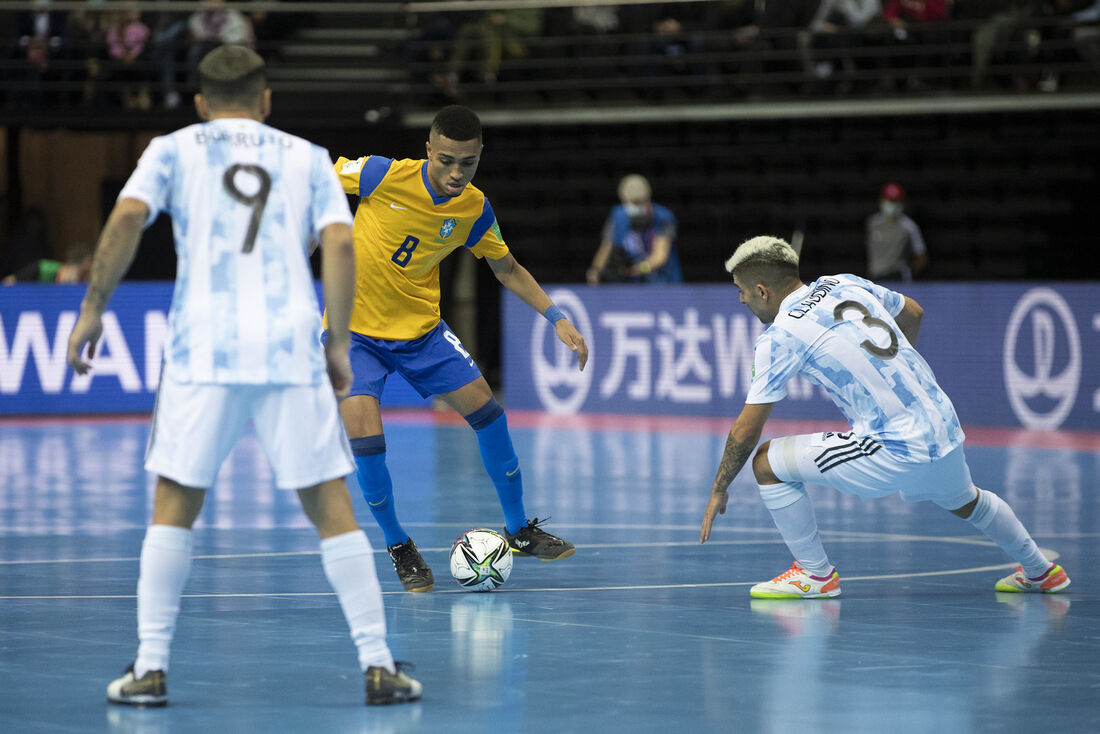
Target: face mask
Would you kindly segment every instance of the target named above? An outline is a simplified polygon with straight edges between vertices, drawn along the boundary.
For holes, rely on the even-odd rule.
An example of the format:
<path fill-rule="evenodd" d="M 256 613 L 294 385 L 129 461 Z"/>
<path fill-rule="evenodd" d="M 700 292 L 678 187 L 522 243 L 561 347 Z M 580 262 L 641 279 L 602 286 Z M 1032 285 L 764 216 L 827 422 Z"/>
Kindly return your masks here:
<path fill-rule="evenodd" d="M 649 210 L 647 206 L 632 204 L 625 204 L 624 208 L 633 229 L 638 230 L 644 229 L 648 227 L 650 222 Z"/>
<path fill-rule="evenodd" d="M 900 214 L 902 206 L 899 202 L 883 201 L 880 204 L 880 210 L 883 215 L 889 217 L 894 217 Z"/>

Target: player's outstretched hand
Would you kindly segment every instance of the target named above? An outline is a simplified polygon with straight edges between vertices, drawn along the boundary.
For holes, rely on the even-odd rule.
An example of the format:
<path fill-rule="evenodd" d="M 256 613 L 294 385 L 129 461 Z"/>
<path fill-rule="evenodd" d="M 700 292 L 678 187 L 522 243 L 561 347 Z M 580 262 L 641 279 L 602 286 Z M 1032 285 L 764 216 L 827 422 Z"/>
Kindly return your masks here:
<path fill-rule="evenodd" d="M 556 333 L 560 341 L 566 345 L 570 350 L 576 353 L 580 370 L 583 371 L 588 359 L 588 348 L 582 336 L 569 321 L 568 319 L 561 319 L 556 322 Z"/>
<path fill-rule="evenodd" d="M 82 311 L 69 338 L 67 356 L 68 363 L 78 375 L 85 375 L 91 368 L 90 363 L 84 361 L 82 354 L 87 344 L 88 350 L 88 359 L 94 358 L 97 343 L 102 333 L 102 323 L 100 315 L 89 311 Z"/>
<path fill-rule="evenodd" d="M 728 498 L 728 492 L 724 491 L 720 492 L 712 492 L 705 509 L 700 536 L 700 543 L 705 543 L 710 537 L 712 525 L 718 514 L 725 514 Z"/>
<path fill-rule="evenodd" d="M 338 400 L 341 400 L 347 396 L 351 388 L 353 374 L 348 353 L 348 341 L 341 343 L 330 338 L 325 344 L 326 369 L 334 391 Z"/>

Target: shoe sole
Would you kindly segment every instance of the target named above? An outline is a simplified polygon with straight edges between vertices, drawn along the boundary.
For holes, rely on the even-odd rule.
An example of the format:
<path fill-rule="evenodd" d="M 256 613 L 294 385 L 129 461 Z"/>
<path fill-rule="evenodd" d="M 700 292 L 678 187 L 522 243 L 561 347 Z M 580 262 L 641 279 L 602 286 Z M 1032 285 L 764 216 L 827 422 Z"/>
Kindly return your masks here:
<path fill-rule="evenodd" d="M 393 696 L 383 698 L 367 699 L 366 705 L 391 705 L 405 703 L 413 703 L 421 700 L 421 695 L 417 695 L 413 697 Z"/>
<path fill-rule="evenodd" d="M 1061 584 L 1051 589 L 1039 589 L 1035 590 L 1023 589 L 1006 583 L 998 582 L 995 586 L 995 591 L 1005 593 L 1030 594 L 1055 594 L 1060 593 L 1070 585 L 1070 581 L 1068 580 L 1063 584 Z"/>
<path fill-rule="evenodd" d="M 837 588 L 836 590 L 824 593 L 809 595 L 793 593 L 773 592 L 775 593 L 750 591 L 750 596 L 759 599 L 820 599 L 835 598 L 841 596 L 841 591 Z"/>
<path fill-rule="evenodd" d="M 162 707 L 166 706 L 168 702 L 166 697 L 162 698 L 158 697 L 144 696 L 123 699 L 108 697 L 107 699 L 110 704 L 119 705 L 126 705 L 144 708 L 151 707 Z"/>
<path fill-rule="evenodd" d="M 510 547 L 514 555 L 522 557 L 531 557 L 536 558 L 541 561 L 554 561 L 563 559 L 574 555 L 576 548 L 570 548 L 559 555 L 554 557 L 544 557 L 523 551 L 514 547 Z"/>

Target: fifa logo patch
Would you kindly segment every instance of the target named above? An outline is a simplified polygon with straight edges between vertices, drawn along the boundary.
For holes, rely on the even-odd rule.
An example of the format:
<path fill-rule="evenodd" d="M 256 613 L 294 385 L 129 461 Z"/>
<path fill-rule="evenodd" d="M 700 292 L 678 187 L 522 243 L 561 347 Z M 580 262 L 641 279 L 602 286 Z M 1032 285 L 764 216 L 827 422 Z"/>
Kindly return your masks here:
<path fill-rule="evenodd" d="M 454 218 L 447 218 L 439 231 L 440 237 L 444 240 L 450 236 L 456 226 L 457 222 Z"/>

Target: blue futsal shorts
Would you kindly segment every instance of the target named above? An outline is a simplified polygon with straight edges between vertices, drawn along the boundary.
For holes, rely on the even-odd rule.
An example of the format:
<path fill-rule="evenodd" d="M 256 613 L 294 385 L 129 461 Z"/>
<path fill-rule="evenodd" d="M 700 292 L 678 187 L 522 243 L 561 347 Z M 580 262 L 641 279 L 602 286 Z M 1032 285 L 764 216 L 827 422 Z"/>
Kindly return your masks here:
<path fill-rule="evenodd" d="M 454 391 L 482 376 L 473 359 L 447 324 L 441 320 L 436 327 L 423 336 L 412 340 L 392 340 L 376 339 L 352 332 L 349 353 L 350 361 L 354 376 L 349 396 L 367 395 L 380 399 L 387 376 L 396 371 L 424 398 Z M 327 339 L 327 330 L 322 336 L 322 340 Z"/>

